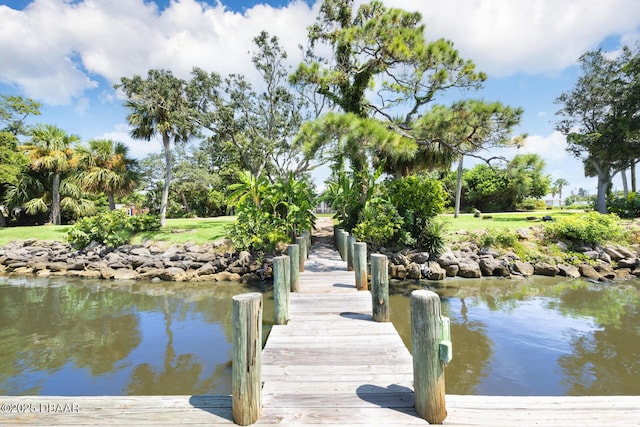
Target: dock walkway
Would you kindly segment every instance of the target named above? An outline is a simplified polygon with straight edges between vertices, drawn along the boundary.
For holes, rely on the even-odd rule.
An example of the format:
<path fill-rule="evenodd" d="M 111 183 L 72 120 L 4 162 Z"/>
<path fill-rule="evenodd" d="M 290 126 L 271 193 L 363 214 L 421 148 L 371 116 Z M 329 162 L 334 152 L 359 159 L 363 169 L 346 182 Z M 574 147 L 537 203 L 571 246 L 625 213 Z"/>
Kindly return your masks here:
<path fill-rule="evenodd" d="M 355 291 L 355 273 L 346 271 L 346 265 L 331 247 L 323 243 L 314 245 L 300 277 L 300 291 L 290 296 L 290 320 L 286 326 L 274 326 L 263 351 L 263 413 L 256 425 L 265 426 L 288 425 L 356 425 L 389 426 L 428 425 L 413 409 L 412 358 L 392 324 L 372 322 L 371 317 L 371 294 L 367 291 Z M 83 397 L 27 396 L 0 396 L 0 426 L 27 425 L 178 425 L 233 426 L 230 396 L 105 396 Z M 640 426 L 640 396 L 585 397 L 547 396 L 474 396 L 446 395 L 448 415 L 443 425 L 456 426 Z"/>

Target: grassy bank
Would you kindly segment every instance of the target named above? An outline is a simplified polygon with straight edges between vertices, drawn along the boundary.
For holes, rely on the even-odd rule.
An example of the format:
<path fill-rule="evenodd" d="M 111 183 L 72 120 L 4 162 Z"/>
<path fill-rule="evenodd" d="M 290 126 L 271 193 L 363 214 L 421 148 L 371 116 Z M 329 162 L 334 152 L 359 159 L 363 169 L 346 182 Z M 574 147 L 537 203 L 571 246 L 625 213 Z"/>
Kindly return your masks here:
<path fill-rule="evenodd" d="M 450 232 L 454 232 L 458 230 L 474 231 L 475 230 L 489 230 L 493 231 L 504 230 L 513 231 L 520 228 L 524 228 L 541 224 L 543 216 L 550 216 L 555 219 L 564 216 L 576 214 L 576 211 L 556 210 L 542 210 L 544 211 L 491 213 L 484 214 L 480 217 L 474 217 L 473 214 L 461 214 L 458 218 L 454 218 L 452 214 L 442 215 L 439 217 L 444 219 L 448 226 L 447 228 Z M 535 216 L 535 219 L 528 219 Z"/>
<path fill-rule="evenodd" d="M 139 243 L 146 239 L 174 243 L 180 243 L 189 241 L 199 244 L 218 240 L 226 235 L 226 227 L 234 221 L 236 217 L 228 216 L 223 217 L 207 218 L 167 219 L 167 225 L 158 231 L 141 233 L 136 236 L 131 243 Z M 67 233 L 72 227 L 68 225 L 44 225 L 40 226 L 10 227 L 0 228 L 0 245 L 4 245 L 12 241 L 29 239 L 66 241 Z"/>
<path fill-rule="evenodd" d="M 226 227 L 236 219 L 232 216 L 221 216 L 223 217 L 207 218 L 169 219 L 165 227 L 158 231 L 141 233 L 134 237 L 132 243 L 139 243 L 146 239 L 171 243 L 180 243 L 189 241 L 199 244 L 218 240 L 226 235 Z M 539 224 L 542 222 L 541 218 L 547 214 L 555 218 L 567 215 L 575 214 L 575 211 L 543 211 L 520 213 L 502 213 L 484 214 L 479 219 L 471 214 L 461 214 L 457 219 L 450 215 L 441 215 L 448 225 L 447 229 L 451 232 L 462 230 L 472 231 L 481 229 L 498 231 L 505 230 L 511 231 L 521 228 Z M 12 241 L 33 238 L 41 240 L 53 240 L 64 241 L 71 226 L 65 225 L 60 226 L 47 225 L 43 226 L 12 227 L 0 228 L 0 246 Z M 535 220 L 527 219 L 536 216 Z"/>

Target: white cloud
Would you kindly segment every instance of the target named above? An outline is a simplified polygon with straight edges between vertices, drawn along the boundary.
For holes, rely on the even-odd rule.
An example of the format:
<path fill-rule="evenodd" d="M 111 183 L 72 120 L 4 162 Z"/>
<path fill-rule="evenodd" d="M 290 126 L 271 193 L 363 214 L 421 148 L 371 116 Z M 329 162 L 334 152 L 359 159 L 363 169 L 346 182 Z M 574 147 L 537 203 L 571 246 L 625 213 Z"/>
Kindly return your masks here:
<path fill-rule="evenodd" d="M 505 76 L 520 72 L 535 74 L 557 72 L 574 63 L 581 54 L 588 50 L 596 48 L 603 39 L 611 35 L 621 36 L 624 42 L 635 39 L 640 25 L 640 3 L 636 0 L 528 0 L 524 1 L 512 0 L 384 0 L 387 5 L 420 11 L 426 24 L 427 38 L 431 40 L 442 37 L 452 40 L 465 58 L 472 59 L 480 69 L 494 76 Z"/>
<path fill-rule="evenodd" d="M 213 6 L 194 0 L 174 0 L 161 13 L 153 3 L 140 0 L 88 0 L 77 2 L 54 0 L 35 0 L 21 12 L 0 5 L 0 54 L 0 81 L 10 85 L 16 85 L 27 95 L 54 105 L 70 104 L 72 99 L 81 96 L 85 90 L 98 86 L 94 76 L 102 76 L 111 84 L 135 73 L 145 75 L 150 68 L 166 68 L 185 78 L 194 66 L 223 74 L 240 73 L 247 75 L 249 79 L 255 76 L 248 51 L 255 49 L 252 40 L 262 29 L 279 37 L 282 45 L 288 51 L 291 65 L 299 62 L 298 45 L 305 40 L 307 26 L 313 22 L 316 13 L 300 0 L 281 9 L 259 4 L 241 14 L 229 11 L 221 4 Z"/>

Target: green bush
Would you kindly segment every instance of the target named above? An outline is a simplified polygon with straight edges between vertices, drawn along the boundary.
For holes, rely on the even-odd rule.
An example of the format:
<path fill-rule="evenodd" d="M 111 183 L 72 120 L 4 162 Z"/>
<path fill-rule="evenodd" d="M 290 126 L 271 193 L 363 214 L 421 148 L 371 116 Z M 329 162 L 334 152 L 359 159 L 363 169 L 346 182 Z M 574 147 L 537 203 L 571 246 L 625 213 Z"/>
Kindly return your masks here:
<path fill-rule="evenodd" d="M 635 218 L 640 217 L 640 195 L 633 192 L 624 197 L 619 197 L 613 198 L 607 201 L 607 208 L 610 213 L 614 213 L 623 218 Z"/>
<path fill-rule="evenodd" d="M 531 198 L 527 198 L 517 206 L 517 209 L 522 210 L 528 211 L 539 210 L 543 210 L 547 209 L 547 205 L 543 200 L 539 199 Z"/>
<path fill-rule="evenodd" d="M 403 224 L 403 220 L 393 205 L 386 200 L 381 198 L 372 198 L 365 206 L 361 212 L 358 223 L 352 231 L 353 235 L 360 240 L 378 247 L 393 241 L 396 234 L 401 228 Z"/>
<path fill-rule="evenodd" d="M 125 212 L 121 210 L 116 210 L 90 217 L 86 217 L 78 220 L 68 233 L 67 238 L 71 245 L 76 248 L 83 248 L 93 241 L 106 245 L 107 247 L 114 248 L 127 243 L 132 235 L 136 232 L 158 230 L 160 227 L 160 222 L 157 216 L 148 214 L 142 215 L 130 216 Z"/>
<path fill-rule="evenodd" d="M 545 235 L 547 239 L 563 240 L 567 240 L 572 242 L 590 244 L 596 244 L 620 239 L 623 235 L 623 229 L 617 215 L 613 214 L 604 215 L 597 212 L 590 212 L 586 213 L 560 217 L 554 221 L 545 224 Z"/>
<path fill-rule="evenodd" d="M 398 235 L 410 236 L 410 240 L 405 237 L 401 243 L 410 244 L 409 240 L 414 241 L 415 245 L 426 248 L 434 243 L 430 240 L 439 233 L 435 229 L 441 226 L 433 224 L 432 219 L 443 211 L 447 198 L 447 194 L 439 181 L 425 176 L 412 175 L 398 179 L 386 181 L 384 189 L 386 197 L 396 209 L 403 220 L 402 229 Z"/>

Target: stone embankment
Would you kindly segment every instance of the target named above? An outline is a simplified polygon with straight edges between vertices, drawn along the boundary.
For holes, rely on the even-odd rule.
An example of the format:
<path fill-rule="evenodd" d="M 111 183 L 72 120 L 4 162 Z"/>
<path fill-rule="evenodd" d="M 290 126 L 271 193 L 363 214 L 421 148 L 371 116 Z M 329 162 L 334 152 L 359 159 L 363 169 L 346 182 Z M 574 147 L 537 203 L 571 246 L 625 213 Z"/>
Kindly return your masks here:
<path fill-rule="evenodd" d="M 272 278 L 272 256 L 258 260 L 248 252 L 232 252 L 224 249 L 229 242 L 211 243 L 197 245 L 192 243 L 176 244 L 166 247 L 150 242 L 138 245 L 125 245 L 113 250 L 101 245 L 93 244 L 82 250 L 76 250 L 64 243 L 28 239 L 0 247 L 0 274 L 48 276 L 71 276 L 89 278 L 124 280 L 205 281 L 231 281 L 254 282 Z M 513 252 L 501 252 L 493 248 L 479 247 L 471 242 L 467 242 L 438 256 L 410 249 L 380 249 L 389 259 L 389 278 L 400 280 L 442 280 L 449 277 L 476 278 L 494 276 L 516 279 L 534 275 L 567 277 L 606 281 L 640 276 L 640 251 L 618 245 L 588 246 L 573 248 L 583 262 L 566 263 L 560 258 L 546 257 L 546 262 L 540 261 L 532 263 L 522 260 Z M 329 243 L 332 238 L 321 234 L 314 233 L 316 241 L 325 240 Z M 561 252 L 569 249 L 566 244 L 557 242 L 558 248 Z M 332 224 L 324 228 L 331 230 Z"/>
<path fill-rule="evenodd" d="M 224 251 L 224 244 L 210 244 L 198 245 L 191 243 L 177 244 L 164 248 L 151 242 L 139 245 L 125 245 L 113 250 L 101 245 L 93 244 L 82 250 L 76 250 L 67 244 L 54 241 L 42 241 L 31 239 L 12 243 L 0 248 L 0 274 L 48 276 L 73 276 L 78 277 L 123 280 L 205 281 L 231 281 L 254 282 L 271 275 L 271 263 L 269 259 L 259 263 L 249 252 L 234 252 Z"/>
<path fill-rule="evenodd" d="M 587 279 L 603 281 L 640 277 L 640 259 L 639 254 L 628 248 L 617 245 L 589 246 L 578 248 L 582 262 L 566 263 L 559 258 L 548 262 L 539 261 L 532 263 L 521 260 L 519 256 L 510 251 L 502 253 L 493 248 L 480 248 L 470 242 L 458 250 L 450 250 L 436 257 L 432 257 L 427 253 L 405 249 L 398 251 L 389 251 L 382 248 L 380 252 L 386 254 L 389 259 L 389 278 L 403 280 L 417 279 L 440 280 L 449 277 L 476 278 L 494 276 L 516 279 L 533 275 L 550 276 L 559 276 L 571 278 L 583 277 Z"/>

